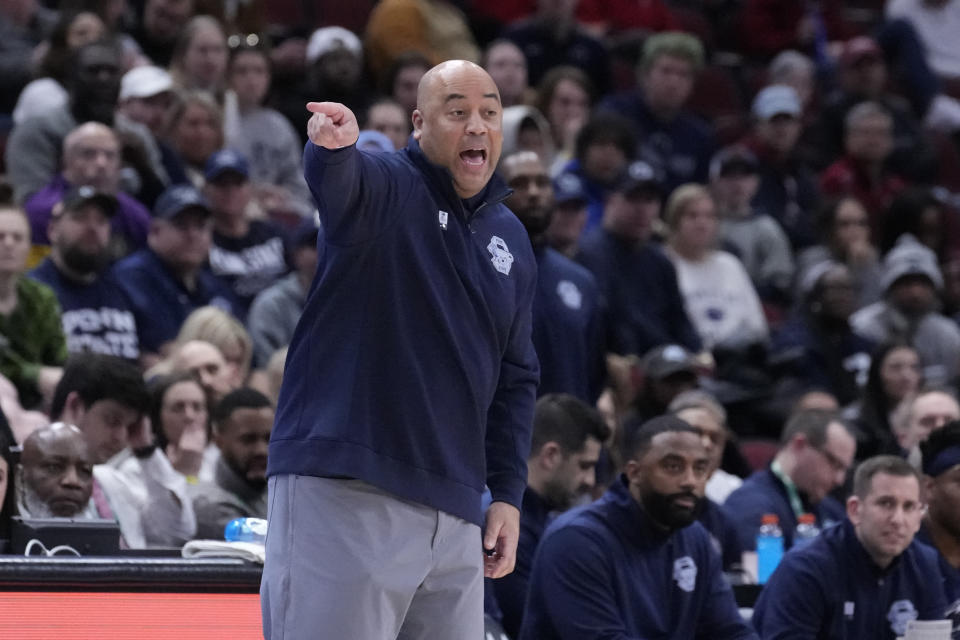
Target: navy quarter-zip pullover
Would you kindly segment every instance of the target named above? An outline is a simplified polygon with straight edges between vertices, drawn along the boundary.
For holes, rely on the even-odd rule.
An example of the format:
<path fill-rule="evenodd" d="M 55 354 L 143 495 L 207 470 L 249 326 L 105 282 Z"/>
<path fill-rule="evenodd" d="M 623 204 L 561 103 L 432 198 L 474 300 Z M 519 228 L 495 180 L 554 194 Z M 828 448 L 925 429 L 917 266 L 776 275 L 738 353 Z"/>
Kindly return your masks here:
<path fill-rule="evenodd" d="M 536 553 L 520 640 L 644 640 L 652 638 L 719 640 L 757 639 L 755 634 L 740 616 L 731 588 L 722 574 L 720 555 L 714 550 L 708 532 L 697 522 L 673 532 L 662 531 L 651 521 L 629 491 L 622 475 L 601 499 L 586 507 L 565 513 L 549 526 Z"/>
<path fill-rule="evenodd" d="M 304 154 L 305 174 L 323 225 L 318 268 L 290 346 L 269 453 L 269 473 L 358 478 L 393 494 L 483 526 L 480 499 L 486 482 L 494 500 L 520 506 L 525 482 L 539 365 L 531 342 L 532 302 L 536 285 L 536 262 L 524 227 L 501 202 L 510 192 L 496 175 L 479 195 L 464 201 L 456 195 L 449 172 L 429 162 L 413 139 L 403 152 L 369 155 L 351 146 L 332 151 L 307 143 Z"/>
<path fill-rule="evenodd" d="M 841 524 L 827 529 L 807 546 L 787 554 L 763 589 L 755 607 L 752 621 L 763 640 L 891 640 L 904 635 L 908 621 L 942 619 L 947 608 L 935 552 L 915 540 L 884 570 L 877 566 L 857 538 L 853 524 L 847 519 Z"/>

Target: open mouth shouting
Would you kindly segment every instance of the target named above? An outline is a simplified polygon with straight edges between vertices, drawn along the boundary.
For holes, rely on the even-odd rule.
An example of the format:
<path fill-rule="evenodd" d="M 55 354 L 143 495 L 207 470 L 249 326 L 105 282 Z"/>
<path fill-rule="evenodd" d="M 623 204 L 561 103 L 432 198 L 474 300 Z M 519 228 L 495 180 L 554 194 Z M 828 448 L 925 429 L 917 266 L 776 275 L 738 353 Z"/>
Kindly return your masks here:
<path fill-rule="evenodd" d="M 464 165 L 469 169 L 473 170 L 477 170 L 481 169 L 485 166 L 487 158 L 487 150 L 481 147 L 471 147 L 460 152 L 459 156 Z"/>

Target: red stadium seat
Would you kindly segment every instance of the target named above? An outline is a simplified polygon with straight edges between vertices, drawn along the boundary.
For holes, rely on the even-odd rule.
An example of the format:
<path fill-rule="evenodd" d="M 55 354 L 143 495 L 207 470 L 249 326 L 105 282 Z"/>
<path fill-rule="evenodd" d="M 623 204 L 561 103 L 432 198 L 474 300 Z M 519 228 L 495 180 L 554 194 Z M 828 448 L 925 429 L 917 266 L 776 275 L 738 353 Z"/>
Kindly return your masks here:
<path fill-rule="evenodd" d="M 753 470 L 761 470 L 767 467 L 773 459 L 779 449 L 779 444 L 777 440 L 762 438 L 755 439 L 744 439 L 740 441 L 739 446 L 742 455 Z"/>

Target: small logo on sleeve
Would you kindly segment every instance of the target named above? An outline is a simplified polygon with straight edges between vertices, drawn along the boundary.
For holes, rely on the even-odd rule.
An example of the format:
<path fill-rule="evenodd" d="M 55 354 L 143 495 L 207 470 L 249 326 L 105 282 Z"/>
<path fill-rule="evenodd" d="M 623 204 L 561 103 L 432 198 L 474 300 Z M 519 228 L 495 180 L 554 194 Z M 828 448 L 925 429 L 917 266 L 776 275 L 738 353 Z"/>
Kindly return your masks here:
<path fill-rule="evenodd" d="M 504 240 L 496 236 L 492 236 L 490 242 L 487 247 L 492 256 L 491 261 L 497 271 L 505 275 L 509 275 L 514 259 L 507 246 Z"/>
<path fill-rule="evenodd" d="M 440 226 L 442 230 L 446 230 L 448 225 L 448 219 L 449 215 L 448 212 L 439 209 L 438 214 L 438 218 Z"/>

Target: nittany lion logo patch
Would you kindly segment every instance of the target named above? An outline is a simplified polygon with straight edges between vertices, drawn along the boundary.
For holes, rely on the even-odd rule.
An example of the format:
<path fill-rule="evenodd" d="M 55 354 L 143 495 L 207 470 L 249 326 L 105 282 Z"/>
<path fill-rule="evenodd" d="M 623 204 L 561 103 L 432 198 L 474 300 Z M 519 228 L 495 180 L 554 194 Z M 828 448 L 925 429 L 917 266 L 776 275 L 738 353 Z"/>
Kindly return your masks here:
<path fill-rule="evenodd" d="M 891 629 L 896 636 L 904 636 L 907 630 L 908 623 L 918 618 L 918 613 L 911 600 L 898 600 L 892 603 L 888 613 L 887 618 L 891 625 Z"/>
<path fill-rule="evenodd" d="M 688 593 L 693 592 L 696 583 L 697 571 L 697 567 L 693 559 L 689 556 L 684 556 L 675 560 L 673 571 L 673 577 L 680 589 Z"/>
<path fill-rule="evenodd" d="M 496 236 L 492 236 L 490 242 L 487 247 L 492 256 L 491 261 L 497 271 L 505 275 L 509 275 L 514 259 L 507 246 L 504 240 Z"/>

